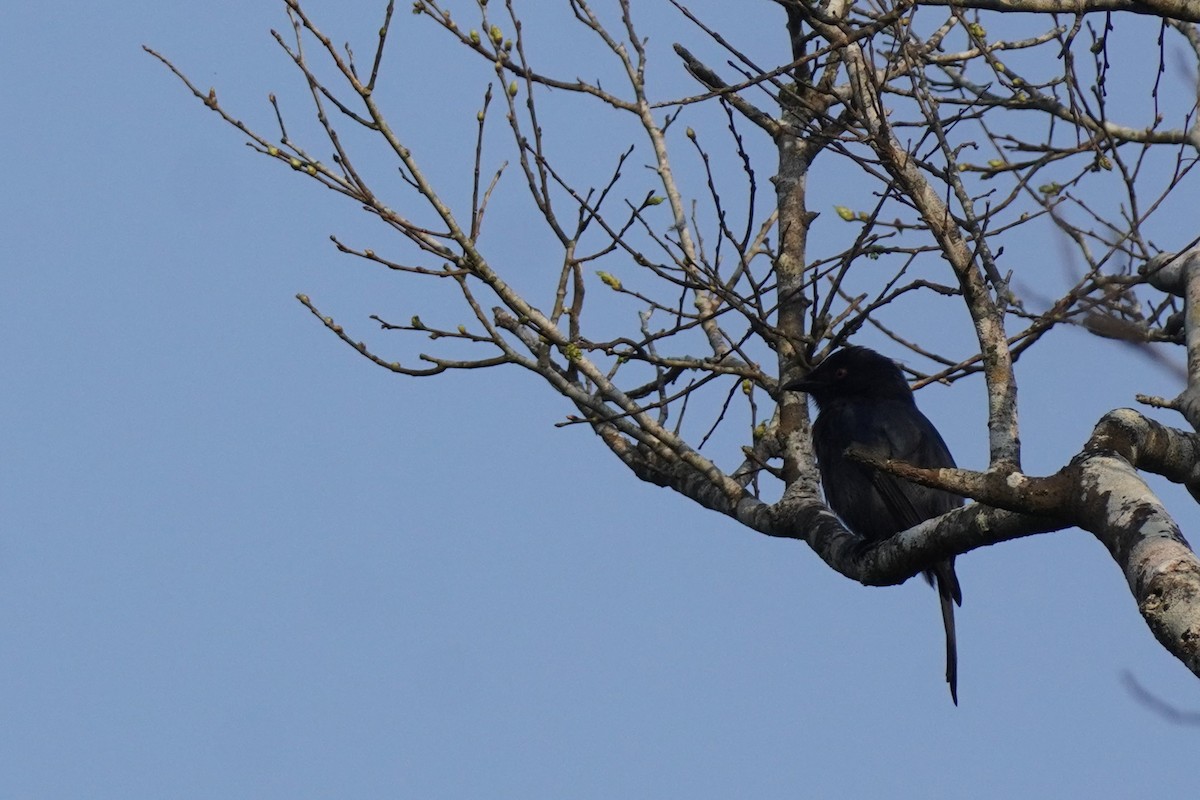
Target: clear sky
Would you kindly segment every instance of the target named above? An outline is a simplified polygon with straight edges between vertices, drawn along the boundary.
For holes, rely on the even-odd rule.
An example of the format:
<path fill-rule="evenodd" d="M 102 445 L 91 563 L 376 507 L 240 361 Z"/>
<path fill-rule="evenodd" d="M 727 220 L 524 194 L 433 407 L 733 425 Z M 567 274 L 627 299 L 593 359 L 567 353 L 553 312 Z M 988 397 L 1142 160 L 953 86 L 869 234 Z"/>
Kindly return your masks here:
<path fill-rule="evenodd" d="M 330 233 L 383 249 L 389 235 L 355 208 L 250 151 L 140 47 L 154 45 L 234 111 L 270 133 L 269 90 L 303 116 L 303 88 L 267 32 L 287 25 L 281 2 L 118 3 L 16 4 L 6 12 L 0 59 L 5 175 L 0 187 L 4 390 L 0 410 L 0 798 L 762 798 L 839 797 L 953 798 L 1194 796 L 1198 729 L 1166 722 L 1126 689 L 1123 673 L 1182 710 L 1200 710 L 1196 680 L 1147 632 L 1117 568 L 1096 540 L 1074 529 L 972 553 L 958 561 L 966 601 L 959 615 L 960 707 L 951 706 L 942 677 L 942 635 L 935 596 L 923 583 L 869 590 L 833 574 L 802 543 L 767 539 L 631 476 L 584 429 L 553 427 L 571 409 L 531 376 L 510 369 L 410 380 L 384 373 L 332 337 L 293 298 L 300 291 L 387 351 L 367 314 L 400 318 L 441 308 L 418 287 L 335 254 Z M 1020 362 L 1026 469 L 1036 474 L 1062 466 L 1105 410 L 1132 404 L 1134 393 L 1174 394 L 1177 377 L 1115 346 L 1063 331 Z M 461 131 L 443 130 L 439 102 L 471 114 L 488 72 L 459 70 L 431 25 L 399 8 L 389 86 L 402 131 L 424 147 L 418 155 L 448 180 L 462 157 Z M 966 382 L 919 396 L 964 466 L 984 465 L 982 387 Z M 735 37 L 783 60 L 782 12 L 764 0 L 734 12 L 696 3 Z M 368 53 L 383 0 L 312 4 L 329 33 Z M 657 44 L 702 39 L 661 0 L 638 1 Z M 1159 246 L 1181 245 L 1197 233 L 1194 183 L 1165 217 Z M 1198 521 L 1195 504 L 1174 488 L 1164 493 L 1187 533 Z M 618 149 L 605 133 L 579 130 L 570 147 Z M 523 231 L 515 225 L 493 235 L 519 254 Z M 658 66 L 682 87 L 688 79 L 675 61 Z"/>

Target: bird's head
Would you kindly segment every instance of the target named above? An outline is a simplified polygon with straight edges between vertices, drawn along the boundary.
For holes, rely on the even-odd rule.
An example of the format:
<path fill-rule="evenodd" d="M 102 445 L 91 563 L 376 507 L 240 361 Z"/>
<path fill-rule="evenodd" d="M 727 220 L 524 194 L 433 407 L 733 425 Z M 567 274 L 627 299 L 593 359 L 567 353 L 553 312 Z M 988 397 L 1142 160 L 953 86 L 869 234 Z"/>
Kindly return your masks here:
<path fill-rule="evenodd" d="M 859 346 L 849 346 L 841 349 L 826 358 L 805 377 L 787 384 L 783 388 L 789 391 L 803 391 L 813 398 L 819 407 L 835 400 L 857 398 L 912 398 L 912 392 L 895 362 L 872 350 Z"/>

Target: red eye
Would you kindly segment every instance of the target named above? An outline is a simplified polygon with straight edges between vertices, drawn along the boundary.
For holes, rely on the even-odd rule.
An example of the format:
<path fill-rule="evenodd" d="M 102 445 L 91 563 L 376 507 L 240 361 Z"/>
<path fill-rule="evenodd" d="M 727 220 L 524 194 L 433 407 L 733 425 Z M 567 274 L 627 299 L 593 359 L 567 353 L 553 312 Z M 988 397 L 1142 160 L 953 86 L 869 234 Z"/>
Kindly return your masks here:
<path fill-rule="evenodd" d="M 848 375 L 848 371 L 844 366 L 835 370 L 834 375 L 834 380 L 840 380 L 844 379 Z"/>

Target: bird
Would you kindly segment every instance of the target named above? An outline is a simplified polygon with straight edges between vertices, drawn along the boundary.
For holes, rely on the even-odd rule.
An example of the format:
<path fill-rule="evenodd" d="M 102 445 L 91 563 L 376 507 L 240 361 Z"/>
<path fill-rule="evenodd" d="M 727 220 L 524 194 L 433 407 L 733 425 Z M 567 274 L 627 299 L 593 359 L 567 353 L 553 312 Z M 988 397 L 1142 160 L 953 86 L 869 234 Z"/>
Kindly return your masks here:
<path fill-rule="evenodd" d="M 848 529 L 868 542 L 879 542 L 962 505 L 963 498 L 940 489 L 921 486 L 851 458 L 846 451 L 852 447 L 865 454 L 898 460 L 921 468 L 954 468 L 956 464 L 937 428 L 918 408 L 912 391 L 896 362 L 863 346 L 846 346 L 829 355 L 803 378 L 784 385 L 785 390 L 805 392 L 815 403 L 819 412 L 812 429 L 812 440 L 826 501 Z M 924 572 L 926 580 L 938 590 L 946 638 L 946 678 L 953 702 L 957 706 L 957 652 L 954 605 L 961 605 L 962 596 L 952 557 L 938 562 Z"/>

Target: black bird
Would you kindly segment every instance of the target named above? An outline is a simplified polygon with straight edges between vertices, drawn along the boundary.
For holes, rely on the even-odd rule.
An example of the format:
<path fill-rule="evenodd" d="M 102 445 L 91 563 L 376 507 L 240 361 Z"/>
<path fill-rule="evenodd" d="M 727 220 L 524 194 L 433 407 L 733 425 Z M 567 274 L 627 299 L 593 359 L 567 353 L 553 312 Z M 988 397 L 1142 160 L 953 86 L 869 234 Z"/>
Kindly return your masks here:
<path fill-rule="evenodd" d="M 917 407 L 912 392 L 895 362 L 865 347 L 848 346 L 830 355 L 804 378 L 786 385 L 783 389 L 804 391 L 816 402 L 819 412 L 813 427 L 813 443 L 828 505 L 852 532 L 871 542 L 881 541 L 960 506 L 964 500 L 948 492 L 915 484 L 852 459 L 845 453 L 851 446 L 872 456 L 897 459 L 922 468 L 955 467 L 955 463 L 939 432 Z M 923 574 L 939 593 L 946 637 L 946 675 L 953 701 L 957 706 L 957 657 L 953 604 L 962 604 L 961 590 L 951 558 L 936 564 Z"/>

